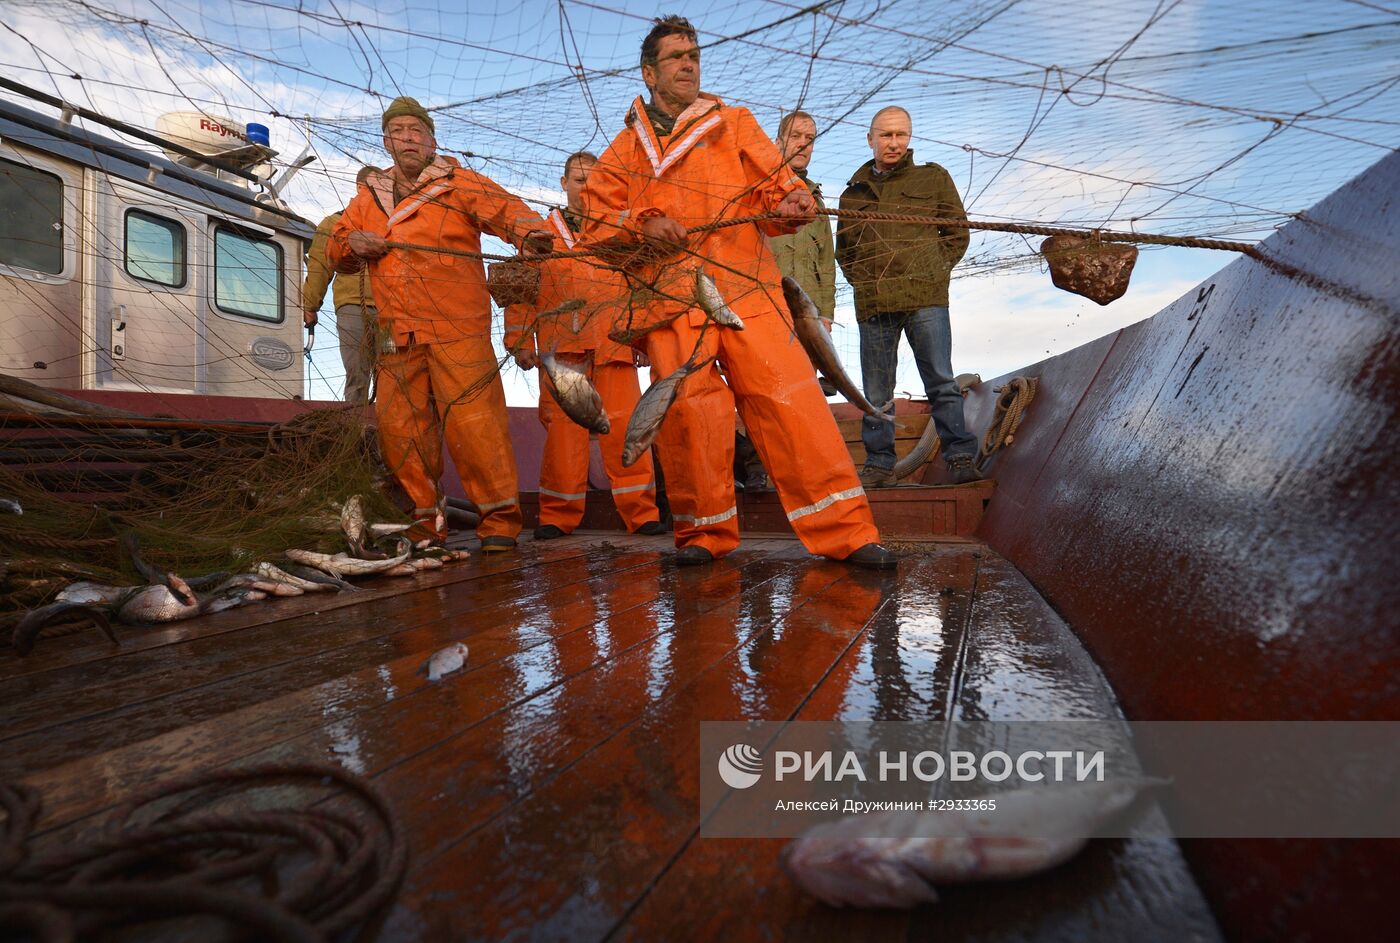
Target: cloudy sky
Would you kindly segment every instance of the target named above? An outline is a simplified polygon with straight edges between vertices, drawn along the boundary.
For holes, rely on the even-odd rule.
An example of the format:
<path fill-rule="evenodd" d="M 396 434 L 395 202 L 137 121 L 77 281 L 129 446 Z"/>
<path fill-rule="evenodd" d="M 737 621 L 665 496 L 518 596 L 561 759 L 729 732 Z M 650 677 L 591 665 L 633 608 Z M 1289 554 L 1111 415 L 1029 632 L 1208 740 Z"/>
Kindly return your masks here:
<path fill-rule="evenodd" d="M 726 0 L 687 11 L 702 34 L 704 87 L 774 128 L 781 113 L 799 106 L 817 116 L 821 134 L 811 172 L 832 202 L 869 153 L 863 133 L 874 110 L 897 102 L 913 113 L 917 160 L 939 162 L 953 174 L 972 217 L 1257 240 L 1400 144 L 1400 12 L 1392 2 L 1320 0 L 973 0 L 933 5 L 917 0 L 839 0 L 814 6 L 776 0 Z M 382 163 L 377 116 L 390 97 L 410 93 L 435 109 L 440 147 L 543 208 L 562 199 L 557 183 L 561 158 L 579 148 L 603 149 L 618 130 L 629 101 L 642 91 L 635 61 L 654 4 L 565 0 L 456 4 L 404 0 L 8 0 L 0 34 L 0 74 L 147 128 L 161 113 L 192 108 L 272 126 L 273 145 L 290 158 L 307 146 L 319 159 L 288 191 L 291 206 L 314 222 L 347 200 L 360 163 Z M 1233 258 L 1225 253 L 1183 249 L 1144 250 L 1127 296 L 1104 308 L 1053 288 L 1034 252 L 1039 239 L 977 234 L 952 289 L 955 369 L 995 377 L 1150 315 Z M 314 399 L 337 395 L 344 375 L 328 337 L 320 340 L 308 391 Z M 855 374 L 858 348 L 849 291 L 842 288 L 836 341 Z M 535 401 L 534 378 L 506 370 L 508 398 L 520 406 Z M 896 388 L 922 392 L 908 356 Z"/>

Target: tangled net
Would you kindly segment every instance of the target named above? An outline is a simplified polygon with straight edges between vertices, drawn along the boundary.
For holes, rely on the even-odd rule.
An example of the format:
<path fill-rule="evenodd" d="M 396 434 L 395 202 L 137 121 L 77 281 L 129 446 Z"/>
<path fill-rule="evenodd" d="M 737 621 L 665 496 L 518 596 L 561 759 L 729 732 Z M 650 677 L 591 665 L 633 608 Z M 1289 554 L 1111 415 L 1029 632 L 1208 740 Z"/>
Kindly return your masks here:
<path fill-rule="evenodd" d="M 120 805 L 99 837 L 35 852 L 29 846 L 42 804 L 39 795 L 28 786 L 0 784 L 0 937 L 21 929 L 45 943 L 87 939 L 97 932 L 179 919 L 192 927 L 190 938 L 207 939 L 209 918 L 266 941 L 322 941 L 358 925 L 393 899 L 406 870 L 407 852 L 395 814 L 381 794 L 367 781 L 340 768 L 321 764 L 279 764 L 206 772 L 162 783 Z M 288 797 L 309 798 L 315 805 L 287 806 Z"/>
<path fill-rule="evenodd" d="M 382 488 L 384 473 L 373 441 L 358 410 L 334 408 L 309 411 L 283 423 L 213 423 L 109 417 L 8 414 L 0 419 L 0 496 L 18 501 L 24 513 L 0 515 L 0 614 L 41 605 L 66 585 L 81 578 L 112 584 L 144 583 L 120 545 L 122 535 L 135 534 L 146 562 L 189 578 L 221 570 L 240 570 L 263 559 L 277 559 L 290 547 L 327 549 L 338 547 L 337 505 L 353 495 L 363 495 L 367 512 L 382 521 L 406 520 Z"/>

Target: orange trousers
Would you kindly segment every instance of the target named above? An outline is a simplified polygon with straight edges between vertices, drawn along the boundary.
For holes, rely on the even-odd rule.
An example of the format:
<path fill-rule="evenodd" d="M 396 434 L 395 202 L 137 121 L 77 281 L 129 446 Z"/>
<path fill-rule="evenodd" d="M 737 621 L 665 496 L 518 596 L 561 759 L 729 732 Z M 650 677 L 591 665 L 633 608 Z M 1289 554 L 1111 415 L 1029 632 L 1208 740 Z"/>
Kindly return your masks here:
<path fill-rule="evenodd" d="M 557 354 L 559 360 L 586 368 L 600 395 L 612 429 L 598 440 L 615 505 L 629 532 L 660 517 L 655 501 L 655 478 L 650 453 L 644 454 L 630 467 L 623 467 L 622 458 L 627 423 L 641 393 L 636 367 L 630 363 L 614 362 L 590 366 L 587 354 Z M 540 477 L 540 525 L 553 524 L 568 534 L 580 524 L 585 510 L 589 462 L 589 431 L 570 420 L 545 386 L 550 382 L 542 369 L 539 418 L 546 431 Z"/>
<path fill-rule="evenodd" d="M 482 512 L 477 536 L 517 536 L 521 529 L 516 462 L 509 434 L 505 398 L 494 349 L 486 336 L 443 343 L 414 344 L 378 357 L 376 411 L 383 460 L 415 504 L 414 516 L 421 520 L 436 520 L 441 502 L 442 444 L 444 438 L 468 496 Z M 436 528 L 446 538 L 446 528 Z"/>
<path fill-rule="evenodd" d="M 750 298 L 741 314 L 746 320 L 742 332 L 716 326 L 694 310 L 645 335 L 655 381 L 672 373 L 695 353 L 697 362 L 716 356 L 725 376 L 713 363 L 685 380 L 660 429 L 657 440 L 678 546 L 699 545 L 718 557 L 739 546 L 733 467 L 736 407 L 779 495 L 791 526 L 810 552 L 840 559 L 879 538 L 869 504 L 811 364 L 784 317 L 774 307 L 753 318 L 756 299 Z"/>

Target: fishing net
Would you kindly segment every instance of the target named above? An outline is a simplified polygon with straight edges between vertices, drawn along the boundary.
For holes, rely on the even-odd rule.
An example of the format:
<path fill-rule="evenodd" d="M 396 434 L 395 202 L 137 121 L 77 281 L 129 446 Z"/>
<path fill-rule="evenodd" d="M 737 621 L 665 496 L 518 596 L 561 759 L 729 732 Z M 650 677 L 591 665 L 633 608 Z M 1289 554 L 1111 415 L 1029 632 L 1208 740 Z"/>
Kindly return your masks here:
<path fill-rule="evenodd" d="M 75 579 L 89 579 L 117 585 L 143 583 L 121 543 L 124 534 L 136 535 L 145 562 L 189 578 L 217 571 L 241 571 L 263 560 L 277 561 L 288 547 L 343 551 L 337 508 L 349 497 L 362 494 L 369 520 L 405 521 L 389 495 L 373 438 L 357 408 L 314 409 L 283 423 L 210 423 L 170 420 L 7 413 L 0 420 L 0 497 L 17 501 L 23 514 L 0 513 L 0 614 L 40 605 Z"/>

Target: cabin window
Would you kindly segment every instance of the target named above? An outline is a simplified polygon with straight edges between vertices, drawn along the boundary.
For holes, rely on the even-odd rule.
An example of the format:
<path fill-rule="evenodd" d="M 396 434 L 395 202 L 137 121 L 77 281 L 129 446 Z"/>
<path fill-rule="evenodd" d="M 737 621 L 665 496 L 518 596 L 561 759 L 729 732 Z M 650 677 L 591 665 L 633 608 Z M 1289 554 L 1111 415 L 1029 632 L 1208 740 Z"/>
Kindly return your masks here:
<path fill-rule="evenodd" d="M 64 267 L 63 224 L 63 184 L 58 176 L 12 161 L 0 159 L 0 264 L 16 268 L 57 275 L 62 273 Z"/>
<path fill-rule="evenodd" d="M 215 230 L 215 279 L 214 304 L 220 311 L 266 321 L 280 322 L 282 318 L 282 248 L 269 238 L 252 238 L 231 228 L 220 226 Z"/>
<path fill-rule="evenodd" d="M 184 227 L 178 222 L 139 210 L 131 210 L 126 213 L 124 255 L 126 272 L 135 278 L 177 288 L 184 286 L 186 281 L 186 232 Z"/>

